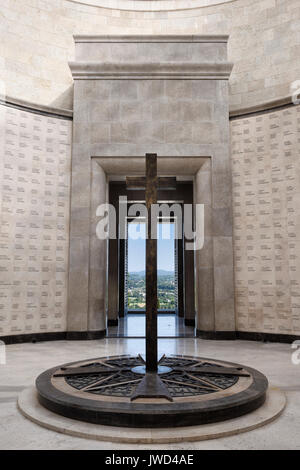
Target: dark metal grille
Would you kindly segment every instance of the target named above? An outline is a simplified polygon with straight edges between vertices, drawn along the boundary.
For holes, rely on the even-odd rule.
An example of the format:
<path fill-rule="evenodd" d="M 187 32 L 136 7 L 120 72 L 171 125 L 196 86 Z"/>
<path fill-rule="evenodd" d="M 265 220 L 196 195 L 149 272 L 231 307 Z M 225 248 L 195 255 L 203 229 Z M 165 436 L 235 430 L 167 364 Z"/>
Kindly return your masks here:
<path fill-rule="evenodd" d="M 121 397 L 131 397 L 137 386 L 141 383 L 143 376 L 132 371 L 132 367 L 143 365 L 144 363 L 142 357 L 121 357 L 112 359 L 103 360 L 82 366 L 83 372 L 85 367 L 98 366 L 101 364 L 104 368 L 103 372 L 87 375 L 74 375 L 65 377 L 66 382 L 75 389 L 98 395 Z M 212 374 L 197 372 L 197 367 L 205 368 L 214 367 L 222 367 L 212 363 L 179 357 L 164 357 L 160 362 L 161 366 L 171 367 L 172 371 L 159 376 L 173 398 L 178 397 L 184 397 L 202 395 L 213 393 L 232 387 L 238 381 L 239 377 L 234 375 L 230 376 L 219 374 Z"/>

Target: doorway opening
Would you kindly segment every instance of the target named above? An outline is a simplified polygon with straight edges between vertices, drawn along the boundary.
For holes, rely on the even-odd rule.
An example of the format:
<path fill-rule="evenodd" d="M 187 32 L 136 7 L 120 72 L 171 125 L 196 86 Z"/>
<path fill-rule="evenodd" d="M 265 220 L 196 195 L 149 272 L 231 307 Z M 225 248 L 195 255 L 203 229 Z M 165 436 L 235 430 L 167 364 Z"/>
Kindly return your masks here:
<path fill-rule="evenodd" d="M 158 334 L 160 338 L 181 337 L 195 337 L 195 310 L 194 271 L 194 252 L 186 250 L 184 240 L 176 238 L 176 214 L 171 209 L 171 204 L 180 204 L 184 212 L 184 204 L 193 204 L 193 183 L 187 182 L 177 182 L 177 190 L 159 189 L 158 194 L 159 204 L 170 204 L 170 215 L 164 217 L 160 215 L 157 221 L 158 230 L 157 259 L 158 281 Z M 109 240 L 108 261 L 108 337 L 135 337 L 140 338 L 145 336 L 146 293 L 145 288 L 146 238 L 146 221 L 142 217 L 133 219 L 126 216 L 127 237 Z M 127 197 L 127 213 L 129 215 L 131 204 L 144 203 L 145 192 L 141 190 L 128 190 L 126 183 L 119 181 L 111 181 L 109 185 L 109 202 L 118 210 L 120 197 Z M 184 216 L 180 222 L 183 224 Z"/>
<path fill-rule="evenodd" d="M 146 305 L 146 278 L 145 274 L 146 242 L 146 224 L 141 221 L 128 221 L 127 227 L 127 235 L 125 269 L 125 306 L 127 314 L 132 314 L 145 313 Z M 157 274 L 158 296 L 158 314 L 178 314 L 178 266 L 176 254 L 175 225 L 175 221 L 159 221 L 157 231 Z"/>

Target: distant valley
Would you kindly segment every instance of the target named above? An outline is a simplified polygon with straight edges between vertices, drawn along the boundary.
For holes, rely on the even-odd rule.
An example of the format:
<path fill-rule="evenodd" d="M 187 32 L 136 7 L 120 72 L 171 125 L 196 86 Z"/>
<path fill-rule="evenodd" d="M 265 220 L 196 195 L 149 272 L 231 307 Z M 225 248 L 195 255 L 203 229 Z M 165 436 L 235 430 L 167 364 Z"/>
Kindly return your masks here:
<path fill-rule="evenodd" d="M 158 308 L 161 310 L 175 310 L 176 306 L 175 279 L 175 275 L 174 271 L 158 270 Z M 145 271 L 128 272 L 128 310 L 141 310 L 145 309 L 145 303 L 146 299 L 145 290 Z"/>
<path fill-rule="evenodd" d="M 160 270 L 158 270 L 157 273 L 158 276 L 174 276 L 174 271 Z M 140 277 L 145 277 L 145 271 L 131 271 L 133 272 L 129 272 L 129 276 L 133 276 L 132 275 Z"/>

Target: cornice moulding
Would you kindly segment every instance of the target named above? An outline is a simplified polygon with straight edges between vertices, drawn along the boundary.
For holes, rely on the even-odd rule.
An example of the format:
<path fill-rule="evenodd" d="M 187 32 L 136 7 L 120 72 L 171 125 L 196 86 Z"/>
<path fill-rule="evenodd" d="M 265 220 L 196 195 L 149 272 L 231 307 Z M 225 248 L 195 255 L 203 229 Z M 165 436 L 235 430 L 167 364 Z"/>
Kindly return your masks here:
<path fill-rule="evenodd" d="M 101 9 L 106 10 L 129 11 L 136 13 L 142 13 L 146 12 L 150 13 L 161 12 L 170 12 L 195 10 L 195 11 L 210 7 L 216 7 L 236 2 L 237 0 L 146 0 L 148 1 L 142 0 L 66 0 L 67 2 Z"/>
<path fill-rule="evenodd" d="M 229 35 L 74 35 L 74 39 L 75 43 L 227 43 L 229 39 Z"/>
<path fill-rule="evenodd" d="M 230 109 L 230 119 L 237 119 L 244 116 L 275 111 L 282 108 L 294 105 L 291 96 L 284 96 L 286 97 L 279 98 L 275 100 L 254 105 L 255 106 L 247 106 L 249 107 Z"/>
<path fill-rule="evenodd" d="M 5 95 L 0 95 L 0 104 L 11 107 L 38 114 L 42 114 L 56 117 L 67 118 L 71 119 L 73 116 L 73 110 L 61 108 L 56 107 L 42 104 L 38 104 L 30 101 L 20 99 Z"/>
<path fill-rule="evenodd" d="M 228 80 L 234 64 L 229 63 L 140 63 L 110 63 L 88 62 L 70 62 L 69 64 L 74 80 L 111 79 L 205 79 Z"/>

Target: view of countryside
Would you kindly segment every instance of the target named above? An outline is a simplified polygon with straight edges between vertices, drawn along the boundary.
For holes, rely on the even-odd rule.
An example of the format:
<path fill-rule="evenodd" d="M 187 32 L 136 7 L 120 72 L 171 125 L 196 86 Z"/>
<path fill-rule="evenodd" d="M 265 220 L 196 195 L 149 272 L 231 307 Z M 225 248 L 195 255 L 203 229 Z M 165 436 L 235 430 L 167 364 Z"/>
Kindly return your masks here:
<path fill-rule="evenodd" d="M 128 288 L 127 296 L 128 300 L 128 311 L 134 311 L 145 310 L 146 304 L 145 291 L 145 224 L 141 223 L 130 223 L 128 226 Z M 158 309 L 167 311 L 176 309 L 175 267 L 175 253 L 174 224 L 160 223 L 158 226 L 158 240 L 157 249 L 158 271 Z"/>
<path fill-rule="evenodd" d="M 158 310 L 175 310 L 176 306 L 175 291 L 175 280 L 174 271 L 168 271 L 158 270 Z M 144 310 L 146 305 L 145 292 L 145 272 L 136 272 L 128 273 L 128 310 Z"/>

